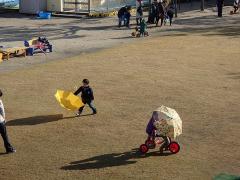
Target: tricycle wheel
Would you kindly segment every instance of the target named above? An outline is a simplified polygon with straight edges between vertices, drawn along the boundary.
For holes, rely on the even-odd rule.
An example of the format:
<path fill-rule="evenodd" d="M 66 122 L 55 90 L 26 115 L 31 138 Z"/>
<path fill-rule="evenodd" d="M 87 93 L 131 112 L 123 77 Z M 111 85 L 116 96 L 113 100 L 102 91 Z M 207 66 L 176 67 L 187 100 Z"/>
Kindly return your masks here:
<path fill-rule="evenodd" d="M 169 148 L 168 146 L 170 152 L 174 154 L 178 153 L 180 150 L 180 146 L 177 142 L 173 141 L 169 144 Z"/>
<path fill-rule="evenodd" d="M 154 149 L 156 145 L 154 141 L 149 139 L 145 141 L 145 145 L 147 145 L 149 149 Z"/>
<path fill-rule="evenodd" d="M 149 149 L 147 145 L 146 144 L 142 144 L 139 149 L 141 153 L 145 154 L 146 153 L 147 153 Z"/>

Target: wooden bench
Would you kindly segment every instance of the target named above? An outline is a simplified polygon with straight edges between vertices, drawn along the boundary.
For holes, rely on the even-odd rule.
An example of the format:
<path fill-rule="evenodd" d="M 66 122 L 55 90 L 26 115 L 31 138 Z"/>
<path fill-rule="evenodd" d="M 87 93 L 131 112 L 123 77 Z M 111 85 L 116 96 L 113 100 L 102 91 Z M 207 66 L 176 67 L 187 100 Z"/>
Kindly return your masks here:
<path fill-rule="evenodd" d="M 3 59 L 9 60 L 10 57 L 20 56 L 24 56 L 25 58 L 26 54 L 26 47 L 8 47 L 4 48 L 0 48 L 0 53 L 2 53 Z"/>
<path fill-rule="evenodd" d="M 0 54 L 0 64 L 2 62 L 3 58 L 3 54 L 1 52 Z"/>

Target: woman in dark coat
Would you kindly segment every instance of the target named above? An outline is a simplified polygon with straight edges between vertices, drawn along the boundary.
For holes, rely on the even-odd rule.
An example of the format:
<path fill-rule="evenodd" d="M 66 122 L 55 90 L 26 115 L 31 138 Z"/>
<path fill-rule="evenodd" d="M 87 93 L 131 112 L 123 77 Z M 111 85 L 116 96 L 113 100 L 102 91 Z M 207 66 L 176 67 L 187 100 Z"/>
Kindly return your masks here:
<path fill-rule="evenodd" d="M 157 27 L 160 19 L 161 21 L 160 27 L 161 25 L 162 27 L 164 20 L 165 8 L 162 3 L 163 2 L 159 2 L 157 5 L 157 10 L 156 21 L 156 25 Z"/>

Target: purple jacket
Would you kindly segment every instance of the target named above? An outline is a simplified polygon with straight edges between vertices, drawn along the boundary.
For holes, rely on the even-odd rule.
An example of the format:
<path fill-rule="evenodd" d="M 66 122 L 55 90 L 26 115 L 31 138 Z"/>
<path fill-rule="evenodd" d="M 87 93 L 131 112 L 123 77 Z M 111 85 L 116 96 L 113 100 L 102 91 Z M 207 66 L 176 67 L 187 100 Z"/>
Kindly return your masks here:
<path fill-rule="evenodd" d="M 146 133 L 150 136 L 151 136 L 154 129 L 155 129 L 153 123 L 154 123 L 154 119 L 152 118 L 151 118 L 148 123 L 147 127 L 146 128 Z"/>

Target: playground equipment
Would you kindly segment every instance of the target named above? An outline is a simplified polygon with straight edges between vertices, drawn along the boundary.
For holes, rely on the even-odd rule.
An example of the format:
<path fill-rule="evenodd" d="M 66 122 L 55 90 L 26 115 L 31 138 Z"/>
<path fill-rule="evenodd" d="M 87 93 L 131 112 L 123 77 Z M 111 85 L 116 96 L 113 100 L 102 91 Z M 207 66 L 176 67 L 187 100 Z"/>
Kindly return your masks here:
<path fill-rule="evenodd" d="M 41 52 L 46 53 L 48 50 L 48 52 L 52 52 L 52 45 L 51 45 L 46 37 L 40 37 L 36 39 L 32 39 L 28 41 L 25 40 L 24 43 L 24 45 L 27 49 L 27 55 L 33 56 L 34 53 Z"/>
<path fill-rule="evenodd" d="M 0 53 L 0 62 L 2 62 L 3 55 L 4 54 Z"/>
<path fill-rule="evenodd" d="M 25 57 L 26 55 L 26 47 L 2 47 L 1 46 L 0 51 L 2 58 L 0 58 L 0 59 L 4 59 L 9 60 L 10 57 L 23 56 Z"/>

